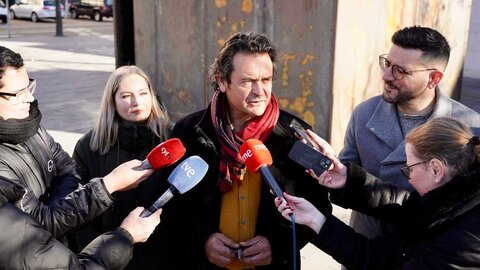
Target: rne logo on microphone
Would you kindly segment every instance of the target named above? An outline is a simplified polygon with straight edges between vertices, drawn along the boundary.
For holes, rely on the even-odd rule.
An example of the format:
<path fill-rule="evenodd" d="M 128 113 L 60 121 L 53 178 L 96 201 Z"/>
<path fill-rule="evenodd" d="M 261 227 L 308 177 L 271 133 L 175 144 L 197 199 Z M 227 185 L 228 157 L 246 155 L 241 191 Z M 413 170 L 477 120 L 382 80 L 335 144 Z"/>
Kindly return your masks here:
<path fill-rule="evenodd" d="M 254 145 L 255 150 L 266 150 L 268 151 L 267 147 L 263 144 L 256 144 L 258 145 Z"/>
<path fill-rule="evenodd" d="M 171 155 L 170 154 L 165 147 L 162 147 L 161 149 L 161 153 L 168 159 L 170 160 L 171 159 Z"/>
<path fill-rule="evenodd" d="M 185 163 L 183 163 L 181 167 L 185 172 L 186 176 L 190 178 L 194 175 L 195 175 L 195 170 L 189 165 L 188 164 L 186 161 Z"/>
<path fill-rule="evenodd" d="M 249 148 L 241 157 L 241 160 L 244 162 L 249 158 L 253 156 L 252 152 Z"/>

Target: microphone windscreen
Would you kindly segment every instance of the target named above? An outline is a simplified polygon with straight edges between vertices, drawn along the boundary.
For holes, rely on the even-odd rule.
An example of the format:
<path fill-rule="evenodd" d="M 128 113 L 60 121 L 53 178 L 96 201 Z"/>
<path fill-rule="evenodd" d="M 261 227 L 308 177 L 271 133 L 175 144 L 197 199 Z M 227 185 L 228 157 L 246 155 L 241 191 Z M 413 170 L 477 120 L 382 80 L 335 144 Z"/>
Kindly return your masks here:
<path fill-rule="evenodd" d="M 158 145 L 153 149 L 150 152 L 147 156 L 147 159 L 150 165 L 154 169 L 160 169 L 171 165 L 180 159 L 185 154 L 186 150 L 179 138 L 172 138 L 165 141 Z"/>
<path fill-rule="evenodd" d="M 269 151 L 265 145 L 259 140 L 255 139 L 248 139 L 241 145 L 240 150 L 241 159 L 245 164 L 249 170 L 253 172 L 257 172 L 260 167 L 264 165 L 269 166 L 272 164 L 272 157 Z"/>
<path fill-rule="evenodd" d="M 178 190 L 180 194 L 184 193 L 192 188 L 201 181 L 206 174 L 208 170 L 208 164 L 201 158 L 197 156 L 191 156 L 180 163 L 172 172 L 168 178 L 168 182 Z"/>

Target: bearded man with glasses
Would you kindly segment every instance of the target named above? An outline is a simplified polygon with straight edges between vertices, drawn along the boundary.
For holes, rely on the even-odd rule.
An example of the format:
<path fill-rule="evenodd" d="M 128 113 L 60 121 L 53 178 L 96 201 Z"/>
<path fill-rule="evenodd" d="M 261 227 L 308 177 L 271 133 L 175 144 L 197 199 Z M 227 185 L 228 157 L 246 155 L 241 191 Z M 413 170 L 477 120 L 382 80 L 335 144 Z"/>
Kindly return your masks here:
<path fill-rule="evenodd" d="M 440 117 L 447 117 L 457 119 L 472 127 L 480 127 L 480 115 L 441 92 L 438 86 L 442 79 L 449 59 L 450 47 L 446 39 L 437 31 L 428 27 L 412 26 L 397 31 L 391 38 L 393 44 L 388 54 L 379 55 L 379 62 L 384 83 L 383 93 L 367 100 L 358 105 L 353 112 L 346 132 L 343 150 L 339 153 L 339 157 L 342 162 L 351 161 L 363 167 L 371 174 L 390 183 L 413 190 L 407 179 L 401 172 L 400 168 L 406 164 L 406 159 L 404 138 L 411 129 L 424 123 L 430 119 Z M 353 211 L 350 220 L 350 227 L 370 238 L 388 233 L 389 227 L 368 216 Z"/>

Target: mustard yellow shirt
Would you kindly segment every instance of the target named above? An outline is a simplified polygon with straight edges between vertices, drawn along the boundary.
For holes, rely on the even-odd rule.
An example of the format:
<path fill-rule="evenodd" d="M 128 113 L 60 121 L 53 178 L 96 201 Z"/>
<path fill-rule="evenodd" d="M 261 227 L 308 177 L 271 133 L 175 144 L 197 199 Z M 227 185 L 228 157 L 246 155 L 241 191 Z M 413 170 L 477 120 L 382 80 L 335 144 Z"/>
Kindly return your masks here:
<path fill-rule="evenodd" d="M 243 176 L 240 184 L 234 183 L 232 190 L 224 193 L 222 197 L 220 220 L 220 232 L 224 234 L 237 243 L 248 240 L 254 237 L 256 232 L 256 225 L 260 199 L 261 189 L 261 183 L 262 179 L 260 174 L 247 171 Z M 255 269 L 252 265 L 246 264 L 236 260 L 225 267 L 228 269 L 234 270 L 243 269 Z"/>

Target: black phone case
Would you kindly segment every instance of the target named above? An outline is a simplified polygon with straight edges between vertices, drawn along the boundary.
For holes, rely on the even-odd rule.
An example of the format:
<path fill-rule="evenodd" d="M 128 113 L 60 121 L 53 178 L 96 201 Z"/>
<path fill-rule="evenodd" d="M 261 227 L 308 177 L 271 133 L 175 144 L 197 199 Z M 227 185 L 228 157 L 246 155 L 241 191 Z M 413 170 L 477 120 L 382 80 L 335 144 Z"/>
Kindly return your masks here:
<path fill-rule="evenodd" d="M 333 162 L 324 155 L 313 148 L 300 141 L 296 141 L 294 145 L 290 151 L 288 157 L 300 165 L 307 169 L 313 169 L 316 175 L 318 176 L 328 169 Z"/>

